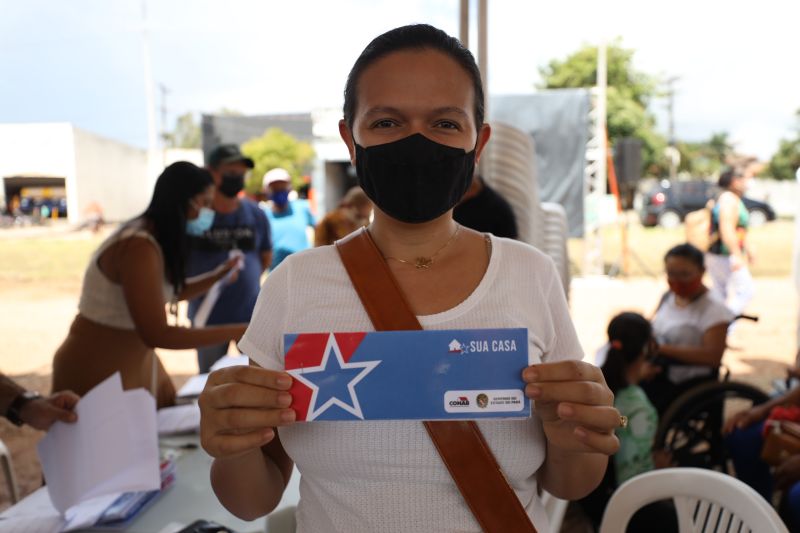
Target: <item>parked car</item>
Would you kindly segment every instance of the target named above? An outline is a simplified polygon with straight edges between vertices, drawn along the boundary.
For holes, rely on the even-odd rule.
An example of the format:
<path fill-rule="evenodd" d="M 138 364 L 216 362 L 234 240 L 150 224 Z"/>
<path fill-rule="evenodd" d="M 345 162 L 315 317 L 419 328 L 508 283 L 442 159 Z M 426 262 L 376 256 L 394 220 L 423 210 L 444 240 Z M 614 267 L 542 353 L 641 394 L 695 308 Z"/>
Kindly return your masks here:
<path fill-rule="evenodd" d="M 697 180 L 689 181 L 677 181 L 663 180 L 645 196 L 641 213 L 642 225 L 650 227 L 657 225 L 666 228 L 674 228 L 681 224 L 688 213 L 701 209 L 707 205 L 708 201 L 717 197 L 719 193 L 719 189 L 715 183 Z M 755 227 L 776 219 L 775 211 L 769 204 L 743 196 L 743 201 L 750 214 L 750 226 Z"/>

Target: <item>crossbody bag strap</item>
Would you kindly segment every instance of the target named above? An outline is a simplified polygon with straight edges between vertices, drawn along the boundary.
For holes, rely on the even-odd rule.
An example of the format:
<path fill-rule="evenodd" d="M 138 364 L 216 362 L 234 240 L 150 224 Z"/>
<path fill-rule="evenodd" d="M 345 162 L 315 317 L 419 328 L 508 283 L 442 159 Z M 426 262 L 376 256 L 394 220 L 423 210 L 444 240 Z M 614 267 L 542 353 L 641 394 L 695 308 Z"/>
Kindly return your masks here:
<path fill-rule="evenodd" d="M 463 497 L 482 529 L 488 533 L 504 533 L 509 532 L 536 533 L 536 530 L 474 421 L 425 421 L 424 425 L 437 450 Z M 423 329 L 367 230 L 364 228 L 335 243 L 342 261 L 354 287 L 376 330 L 416 330 Z"/>

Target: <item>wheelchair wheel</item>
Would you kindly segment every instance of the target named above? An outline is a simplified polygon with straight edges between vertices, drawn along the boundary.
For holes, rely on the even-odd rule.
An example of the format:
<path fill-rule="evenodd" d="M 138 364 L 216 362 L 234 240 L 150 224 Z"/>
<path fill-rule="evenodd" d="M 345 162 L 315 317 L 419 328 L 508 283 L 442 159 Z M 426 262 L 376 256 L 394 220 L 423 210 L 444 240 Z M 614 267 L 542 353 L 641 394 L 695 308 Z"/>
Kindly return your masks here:
<path fill-rule="evenodd" d="M 723 441 L 722 430 L 726 407 L 738 411 L 767 401 L 768 397 L 764 392 L 750 385 L 734 382 L 714 382 L 696 386 L 682 394 L 671 404 L 662 417 L 655 438 L 654 449 L 662 449 L 671 453 L 673 462 L 676 466 L 705 468 L 724 472 L 728 472 L 728 457 Z"/>

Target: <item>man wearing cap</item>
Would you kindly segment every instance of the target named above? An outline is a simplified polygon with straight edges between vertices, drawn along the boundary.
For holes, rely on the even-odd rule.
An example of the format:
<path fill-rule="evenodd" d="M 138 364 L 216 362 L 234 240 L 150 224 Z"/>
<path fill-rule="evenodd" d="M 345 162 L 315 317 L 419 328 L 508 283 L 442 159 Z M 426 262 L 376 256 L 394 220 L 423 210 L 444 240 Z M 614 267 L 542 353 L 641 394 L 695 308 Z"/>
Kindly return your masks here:
<path fill-rule="evenodd" d="M 254 166 L 252 159 L 244 156 L 235 144 L 219 145 L 208 154 L 207 168 L 213 177 L 216 188 L 213 203 L 215 214 L 213 226 L 200 237 L 190 237 L 191 254 L 187 267 L 187 276 L 201 275 L 229 258 L 232 253 L 243 253 L 243 264 L 235 281 L 223 287 L 208 314 L 202 313 L 198 316 L 204 297 L 193 300 L 189 303 L 188 315 L 196 327 L 216 324 L 249 322 L 260 288 L 260 276 L 270 265 L 272 258 L 272 245 L 269 223 L 264 213 L 257 204 L 248 199 L 238 197 L 243 189 L 246 175 Z M 229 345 L 225 344 L 198 349 L 198 365 L 201 373 L 206 373 L 215 362 L 227 353 Z"/>
<path fill-rule="evenodd" d="M 284 168 L 276 168 L 267 172 L 264 177 L 262 183 L 266 196 L 271 201 L 265 208 L 271 228 L 274 252 L 270 269 L 274 269 L 287 257 L 293 253 L 310 248 L 308 227 L 313 230 L 316 223 L 307 200 L 290 200 L 289 196 L 292 191 L 290 174 Z"/>

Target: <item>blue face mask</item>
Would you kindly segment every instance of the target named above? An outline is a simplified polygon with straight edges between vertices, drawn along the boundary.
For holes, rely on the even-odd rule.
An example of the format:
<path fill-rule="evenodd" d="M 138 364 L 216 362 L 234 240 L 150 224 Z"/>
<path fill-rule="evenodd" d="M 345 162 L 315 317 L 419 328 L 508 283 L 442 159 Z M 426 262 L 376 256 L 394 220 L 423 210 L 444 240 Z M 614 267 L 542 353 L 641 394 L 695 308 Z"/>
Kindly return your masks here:
<path fill-rule="evenodd" d="M 275 192 L 271 194 L 271 200 L 279 207 L 283 207 L 287 205 L 289 201 L 288 196 L 289 198 L 289 191 L 287 190 Z"/>
<path fill-rule="evenodd" d="M 215 213 L 212 209 L 205 207 L 200 207 L 197 218 L 187 221 L 186 226 L 186 233 L 192 236 L 200 236 L 210 229 L 214 221 Z"/>

